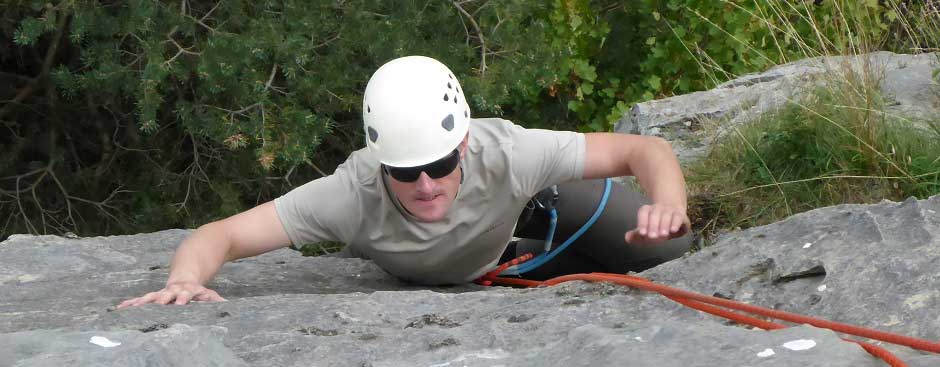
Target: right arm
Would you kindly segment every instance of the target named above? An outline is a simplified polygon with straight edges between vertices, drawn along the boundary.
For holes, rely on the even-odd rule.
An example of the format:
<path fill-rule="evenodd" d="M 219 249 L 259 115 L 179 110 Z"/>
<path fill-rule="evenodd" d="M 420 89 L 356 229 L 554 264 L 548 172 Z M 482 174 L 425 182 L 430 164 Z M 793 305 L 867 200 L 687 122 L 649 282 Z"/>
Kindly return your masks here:
<path fill-rule="evenodd" d="M 214 291 L 204 287 L 226 262 L 242 258 L 254 256 L 288 246 L 291 242 L 278 216 L 273 200 L 249 210 L 222 220 L 203 225 L 183 241 L 173 257 L 166 286 L 162 290 L 124 301 L 117 308 L 121 308 L 151 303 L 166 304 L 173 303 L 183 305 L 191 300 L 206 301 L 220 301 L 225 300 Z"/>

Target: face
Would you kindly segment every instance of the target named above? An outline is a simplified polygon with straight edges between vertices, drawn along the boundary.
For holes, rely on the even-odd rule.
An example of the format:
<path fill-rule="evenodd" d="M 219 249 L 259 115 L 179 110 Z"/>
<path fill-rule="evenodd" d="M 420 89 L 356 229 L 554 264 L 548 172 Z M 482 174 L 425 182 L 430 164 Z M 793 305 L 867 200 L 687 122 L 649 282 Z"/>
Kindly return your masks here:
<path fill-rule="evenodd" d="M 460 168 L 455 168 L 451 173 L 439 178 L 431 178 L 427 172 L 421 172 L 414 182 L 406 182 L 400 181 L 389 175 L 390 188 L 405 209 L 422 222 L 431 222 L 438 221 L 444 218 L 452 205 L 460 186 L 462 172 Z M 457 149 L 462 160 L 466 153 L 466 147 L 467 137 Z"/>

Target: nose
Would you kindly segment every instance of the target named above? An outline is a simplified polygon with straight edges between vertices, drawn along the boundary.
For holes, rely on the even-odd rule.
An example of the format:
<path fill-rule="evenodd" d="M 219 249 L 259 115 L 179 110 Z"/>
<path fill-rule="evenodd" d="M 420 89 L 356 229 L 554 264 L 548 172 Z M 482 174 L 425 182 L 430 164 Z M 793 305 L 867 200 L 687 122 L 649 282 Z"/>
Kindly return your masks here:
<path fill-rule="evenodd" d="M 428 176 L 425 172 L 421 172 L 418 178 L 415 182 L 417 188 L 419 192 L 424 193 L 432 193 L 435 187 L 435 183 L 433 179 Z"/>

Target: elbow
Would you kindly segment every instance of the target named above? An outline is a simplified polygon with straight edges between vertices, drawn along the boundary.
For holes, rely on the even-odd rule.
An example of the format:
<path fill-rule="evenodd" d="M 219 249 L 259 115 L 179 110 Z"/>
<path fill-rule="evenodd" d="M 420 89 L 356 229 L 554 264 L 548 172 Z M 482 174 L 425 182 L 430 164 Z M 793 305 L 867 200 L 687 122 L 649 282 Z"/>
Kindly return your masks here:
<path fill-rule="evenodd" d="M 654 153 L 661 159 L 669 159 L 667 158 L 678 159 L 671 143 L 663 138 L 654 136 L 649 137 L 650 144 L 649 145 L 652 149 L 649 150 Z"/>
<path fill-rule="evenodd" d="M 671 152 L 673 151 L 672 144 L 664 138 L 656 136 L 650 136 L 651 141 L 652 145 L 656 147 L 660 150 Z"/>

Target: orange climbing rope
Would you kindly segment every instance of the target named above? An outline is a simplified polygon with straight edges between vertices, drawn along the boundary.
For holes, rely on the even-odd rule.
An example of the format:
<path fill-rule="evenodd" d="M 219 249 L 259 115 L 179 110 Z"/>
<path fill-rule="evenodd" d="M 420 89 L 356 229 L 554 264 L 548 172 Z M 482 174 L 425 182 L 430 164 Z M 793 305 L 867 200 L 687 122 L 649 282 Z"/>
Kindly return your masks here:
<path fill-rule="evenodd" d="M 784 328 L 788 326 L 759 319 L 731 311 L 735 310 L 799 324 L 807 324 L 843 333 L 909 347 L 928 352 L 940 353 L 940 343 L 822 319 L 742 303 L 726 299 L 704 295 L 656 283 L 640 277 L 621 274 L 598 273 L 565 275 L 544 281 L 537 281 L 497 276 L 510 266 L 517 265 L 533 258 L 530 253 L 503 264 L 478 279 L 477 283 L 485 285 L 505 285 L 530 287 L 554 285 L 569 281 L 579 280 L 597 282 L 609 282 L 655 292 L 686 306 L 740 323 L 768 330 Z M 905 363 L 885 349 L 868 343 L 849 339 L 843 339 L 858 344 L 869 353 L 883 360 L 893 367 L 908 367 Z"/>

